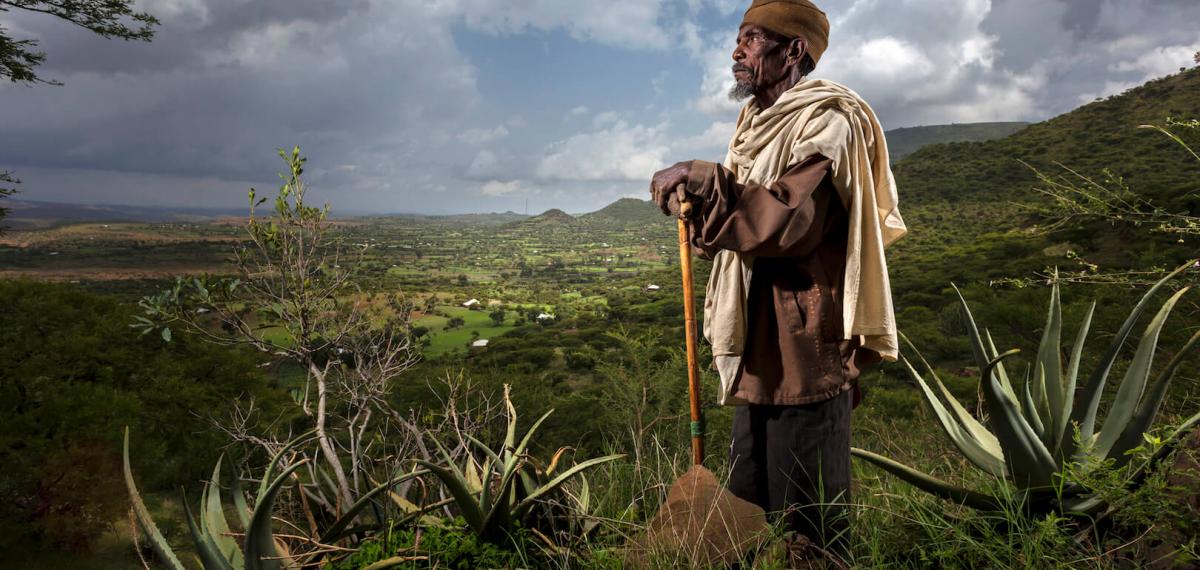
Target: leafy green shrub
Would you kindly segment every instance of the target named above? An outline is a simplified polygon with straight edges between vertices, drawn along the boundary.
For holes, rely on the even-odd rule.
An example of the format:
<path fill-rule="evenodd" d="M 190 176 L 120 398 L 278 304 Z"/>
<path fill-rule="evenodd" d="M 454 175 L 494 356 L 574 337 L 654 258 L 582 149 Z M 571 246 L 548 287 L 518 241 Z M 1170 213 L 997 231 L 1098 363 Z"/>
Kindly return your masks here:
<path fill-rule="evenodd" d="M 399 570 L 416 570 L 428 568 L 444 568 L 450 570 L 473 570 L 477 568 L 515 568 L 525 566 L 523 557 L 518 549 L 508 549 L 481 539 L 459 518 L 441 525 L 391 529 L 377 537 L 363 543 L 355 553 L 339 561 L 325 566 L 325 570 L 361 570 L 386 561 L 394 562 L 385 567 Z M 518 532 L 512 539 L 517 542 L 530 543 L 528 532 Z"/>
<path fill-rule="evenodd" d="M 145 479 L 148 488 L 156 490 L 204 477 L 225 439 L 193 410 L 217 409 L 240 397 L 253 397 L 271 415 L 284 395 L 268 386 L 255 354 L 183 339 L 167 344 L 157 337 L 141 337 L 129 327 L 135 311 L 109 297 L 90 294 L 74 286 L 17 281 L 0 281 L 0 384 L 0 500 L 6 507 L 0 510 L 0 549 L 21 546 L 85 550 L 123 515 L 124 503 L 112 485 L 119 481 L 120 429 L 125 425 L 158 437 L 135 445 L 135 453 L 146 460 Z"/>

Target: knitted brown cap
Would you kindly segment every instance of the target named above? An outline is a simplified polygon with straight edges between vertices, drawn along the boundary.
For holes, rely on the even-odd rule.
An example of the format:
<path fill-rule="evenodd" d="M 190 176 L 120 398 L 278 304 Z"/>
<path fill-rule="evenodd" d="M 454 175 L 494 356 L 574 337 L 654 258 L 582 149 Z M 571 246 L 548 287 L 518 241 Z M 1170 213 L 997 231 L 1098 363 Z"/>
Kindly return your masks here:
<path fill-rule="evenodd" d="M 814 62 L 818 62 L 828 45 L 830 27 L 826 14 L 809 0 L 754 0 L 745 13 L 742 24 L 753 24 L 790 38 L 800 37 L 807 41 L 808 51 Z"/>

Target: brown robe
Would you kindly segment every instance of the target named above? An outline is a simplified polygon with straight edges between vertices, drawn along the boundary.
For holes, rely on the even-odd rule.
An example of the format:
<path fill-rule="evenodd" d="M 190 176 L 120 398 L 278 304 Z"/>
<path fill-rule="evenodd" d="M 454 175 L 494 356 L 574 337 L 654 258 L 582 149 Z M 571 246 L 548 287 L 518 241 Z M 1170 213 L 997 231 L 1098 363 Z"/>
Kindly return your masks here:
<path fill-rule="evenodd" d="M 752 404 L 797 405 L 823 401 L 855 388 L 861 369 L 880 360 L 875 352 L 860 348 L 857 340 L 844 340 L 841 303 L 849 218 L 830 177 L 832 161 L 820 155 L 793 166 L 770 185 L 738 184 L 734 173 L 715 163 L 694 160 L 689 176 L 688 193 L 702 198 L 704 204 L 692 224 L 692 245 L 702 256 L 710 257 L 723 248 L 755 257 L 747 302 L 747 337 L 734 395 Z"/>

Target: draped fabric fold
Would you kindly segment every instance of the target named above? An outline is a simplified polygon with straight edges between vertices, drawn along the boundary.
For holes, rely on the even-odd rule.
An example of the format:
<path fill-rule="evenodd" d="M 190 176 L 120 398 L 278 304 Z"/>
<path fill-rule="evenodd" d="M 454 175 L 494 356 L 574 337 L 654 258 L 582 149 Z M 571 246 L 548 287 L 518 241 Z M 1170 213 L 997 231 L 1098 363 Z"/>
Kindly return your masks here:
<path fill-rule="evenodd" d="M 884 250 L 908 232 L 898 209 L 898 198 L 883 131 L 871 107 L 849 88 L 827 80 L 803 80 L 783 94 L 770 108 L 762 111 L 753 99 L 742 109 L 723 165 L 735 174 L 739 183 L 769 185 L 791 166 L 817 154 L 833 160 L 832 180 L 850 217 L 846 264 L 842 292 L 843 322 L 847 341 L 858 335 L 862 346 L 893 362 L 898 356 L 898 339 Z M 722 384 L 721 404 L 739 404 L 730 397 L 745 345 L 746 325 L 746 304 L 754 259 L 734 251 L 722 250 L 715 256 L 704 307 L 704 334 L 711 344 Z"/>

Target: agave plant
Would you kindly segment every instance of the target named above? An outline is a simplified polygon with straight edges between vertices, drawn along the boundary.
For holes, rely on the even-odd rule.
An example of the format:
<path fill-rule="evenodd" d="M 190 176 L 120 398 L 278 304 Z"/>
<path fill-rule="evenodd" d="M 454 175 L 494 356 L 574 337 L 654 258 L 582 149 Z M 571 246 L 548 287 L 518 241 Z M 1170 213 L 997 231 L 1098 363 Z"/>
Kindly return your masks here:
<path fill-rule="evenodd" d="M 283 543 L 276 538 L 272 529 L 272 515 L 275 501 L 284 484 L 307 460 L 297 461 L 275 474 L 287 452 L 305 440 L 303 435 L 282 448 L 270 461 L 262 477 L 254 507 L 249 505 L 237 479 L 233 479 L 232 502 L 245 537 L 239 543 L 226 517 L 221 495 L 221 458 L 216 462 L 211 479 L 203 488 L 200 504 L 200 517 L 195 516 L 185 496 L 183 500 L 189 529 L 199 563 L 204 570 L 275 570 L 304 567 L 302 557 L 291 557 Z M 173 570 L 184 570 L 184 566 L 151 517 L 134 482 L 129 457 L 129 434 L 126 428 L 124 443 L 124 477 L 138 525 L 149 540 L 150 545 L 162 561 Z M 332 544 L 363 528 L 351 526 L 374 499 L 406 479 L 427 474 L 427 471 L 412 471 L 376 487 L 362 496 L 335 521 L 319 533 L 318 544 Z M 394 496 L 393 499 L 406 510 L 405 518 L 413 518 L 438 505 L 420 509 Z"/>
<path fill-rule="evenodd" d="M 509 536 L 521 524 L 537 529 L 550 519 L 555 505 L 549 500 L 566 498 L 560 493 L 563 484 L 592 467 L 621 458 L 624 455 L 610 455 L 584 461 L 559 472 L 558 465 L 567 448 L 560 448 L 545 466 L 526 452 L 538 428 L 554 411 L 549 411 L 538 419 L 518 442 L 517 437 L 517 415 L 506 386 L 504 399 L 509 415 L 504 445 L 497 452 L 471 435 L 466 438 L 484 457 L 481 465 L 471 453 L 467 453 L 461 467 L 454 461 L 445 446 L 435 440 L 444 464 L 418 460 L 418 464 L 427 469 L 443 483 L 468 526 L 481 538 L 490 542 L 499 542 Z M 558 506 L 568 505 L 568 518 L 575 518 L 572 524 L 578 522 L 579 513 L 587 511 L 588 498 L 585 479 L 581 492 L 565 501 L 557 501 Z"/>
<path fill-rule="evenodd" d="M 979 330 L 960 291 L 959 296 L 975 359 L 981 371 L 980 386 L 991 430 L 958 402 L 919 353 L 930 380 L 926 380 L 907 359 L 902 359 L 953 444 L 974 466 L 1015 486 L 1015 498 L 1032 511 L 1091 516 L 1104 510 L 1108 505 L 1078 480 L 1078 475 L 1099 465 L 1127 468 L 1127 486 L 1135 487 L 1184 434 L 1200 421 L 1200 412 L 1177 426 L 1152 458 L 1131 466 L 1132 450 L 1140 444 L 1156 418 L 1172 378 L 1184 355 L 1200 341 L 1200 332 L 1195 333 L 1151 382 L 1152 366 L 1161 330 L 1173 308 L 1188 289 L 1184 288 L 1170 296 L 1146 326 L 1102 426 L 1097 430 L 1097 413 L 1108 378 L 1129 335 L 1154 296 L 1170 280 L 1192 265 L 1191 261 L 1152 286 L 1133 309 L 1081 389 L 1076 393 L 1084 347 L 1096 303 L 1092 304 L 1083 320 L 1064 370 L 1061 352 L 1062 318 L 1058 285 L 1052 288 L 1047 319 L 1035 361 L 1028 367 L 1019 391 L 1003 363 L 1020 351 L 1012 350 L 999 355 L 989 332 Z M 956 486 L 874 453 L 854 447 L 851 452 L 933 495 L 979 509 L 1000 511 L 1004 502 L 997 496 Z"/>

